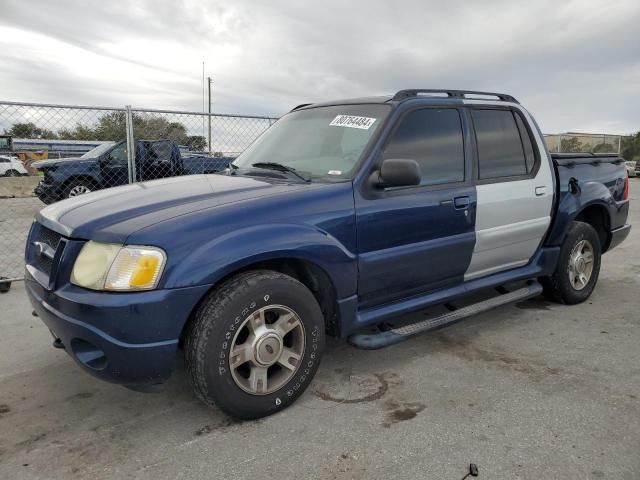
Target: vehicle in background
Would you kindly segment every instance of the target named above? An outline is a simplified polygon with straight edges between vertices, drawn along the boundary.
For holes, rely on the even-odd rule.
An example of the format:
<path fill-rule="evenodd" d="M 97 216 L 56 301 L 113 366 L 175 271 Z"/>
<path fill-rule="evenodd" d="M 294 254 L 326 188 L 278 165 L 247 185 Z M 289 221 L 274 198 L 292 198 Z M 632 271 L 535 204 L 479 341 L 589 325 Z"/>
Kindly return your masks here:
<path fill-rule="evenodd" d="M 6 155 L 0 155 L 0 176 L 10 177 L 27 176 L 28 172 L 21 161 L 17 157 Z"/>
<path fill-rule="evenodd" d="M 43 174 L 43 179 L 34 191 L 43 203 L 49 204 L 59 200 L 129 183 L 129 169 L 126 141 L 105 143 L 84 154 L 80 158 L 48 160 L 32 163 L 33 167 Z M 212 157 L 202 154 L 183 155 L 175 142 L 168 140 L 137 140 L 136 144 L 135 165 L 135 182 L 169 177 L 217 172 L 225 169 L 233 157 Z"/>
<path fill-rule="evenodd" d="M 587 301 L 597 284 L 602 256 L 628 236 L 629 182 L 622 159 L 615 155 L 549 154 L 534 118 L 511 95 L 449 90 L 401 90 L 394 95 L 301 105 L 280 119 L 237 158 L 223 174 L 156 180 L 91 194 L 42 209 L 31 227 L 26 250 L 25 285 L 34 310 L 68 354 L 86 371 L 99 378 L 140 390 L 154 390 L 171 376 L 181 348 L 196 397 L 236 417 L 248 419 L 272 414 L 292 404 L 310 384 L 320 364 L 326 334 L 340 337 L 361 348 L 376 349 L 437 329 L 498 306 L 544 294 L 560 303 L 575 304 Z M 404 313 L 422 311 L 408 320 Z"/>
<path fill-rule="evenodd" d="M 632 161 L 625 161 L 625 167 L 627 171 L 629 177 L 635 177 L 639 175 L 640 173 L 640 162 Z"/>
<path fill-rule="evenodd" d="M 9 153 L 13 152 L 13 147 L 12 136 L 8 135 L 0 135 L 0 153 Z"/>

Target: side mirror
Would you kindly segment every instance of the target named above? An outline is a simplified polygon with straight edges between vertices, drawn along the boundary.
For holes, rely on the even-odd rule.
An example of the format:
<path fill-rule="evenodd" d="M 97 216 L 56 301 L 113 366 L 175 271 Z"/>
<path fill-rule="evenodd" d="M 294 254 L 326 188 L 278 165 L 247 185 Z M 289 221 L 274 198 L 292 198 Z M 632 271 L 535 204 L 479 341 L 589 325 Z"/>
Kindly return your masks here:
<path fill-rule="evenodd" d="M 387 159 L 383 161 L 379 174 L 380 181 L 382 182 L 382 186 L 389 187 L 415 186 L 420 184 L 421 180 L 421 173 L 419 164 L 415 160 L 409 159 Z"/>

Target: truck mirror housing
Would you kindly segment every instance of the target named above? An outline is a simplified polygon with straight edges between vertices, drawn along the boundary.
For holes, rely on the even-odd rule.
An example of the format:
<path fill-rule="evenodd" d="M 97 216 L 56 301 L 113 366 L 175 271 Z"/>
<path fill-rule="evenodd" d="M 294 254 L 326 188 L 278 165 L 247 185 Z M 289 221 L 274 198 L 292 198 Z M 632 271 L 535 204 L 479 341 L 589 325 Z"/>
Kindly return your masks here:
<path fill-rule="evenodd" d="M 412 186 L 419 185 L 421 181 L 421 173 L 419 164 L 414 159 L 385 159 L 382 164 L 379 175 L 383 186 L 388 187 L 393 187 Z"/>

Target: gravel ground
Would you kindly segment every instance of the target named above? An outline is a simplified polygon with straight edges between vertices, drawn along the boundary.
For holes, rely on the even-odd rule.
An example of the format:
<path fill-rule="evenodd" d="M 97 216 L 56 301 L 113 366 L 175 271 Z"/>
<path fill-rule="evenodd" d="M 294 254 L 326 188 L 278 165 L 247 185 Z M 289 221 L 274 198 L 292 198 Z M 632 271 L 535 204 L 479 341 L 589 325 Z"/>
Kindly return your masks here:
<path fill-rule="evenodd" d="M 461 479 L 472 461 L 477 464 L 483 479 L 640 478 L 640 300 L 640 210 L 633 204 L 630 222 L 637 225 L 625 243 L 604 257 L 600 281 L 592 298 L 582 305 L 567 307 L 535 299 L 482 314 L 443 330 L 379 351 L 360 351 L 340 342 L 331 342 L 315 382 L 296 404 L 284 412 L 259 421 L 239 423 L 201 405 L 191 393 L 182 367 L 161 394 L 141 394 L 101 382 L 81 372 L 64 352 L 51 348 L 51 335 L 31 313 L 20 282 L 0 298 L 0 466 L 0 479 L 63 478 L 186 478 L 314 478 L 321 479 L 398 478 Z M 640 181 L 632 181 L 632 200 L 640 200 Z"/>

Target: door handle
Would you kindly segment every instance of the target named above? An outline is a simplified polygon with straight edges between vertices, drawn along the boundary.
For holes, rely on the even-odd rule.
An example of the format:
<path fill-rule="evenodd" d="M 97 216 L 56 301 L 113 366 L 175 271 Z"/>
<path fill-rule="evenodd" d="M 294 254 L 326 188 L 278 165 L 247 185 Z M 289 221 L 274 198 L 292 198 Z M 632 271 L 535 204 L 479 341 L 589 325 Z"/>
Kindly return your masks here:
<path fill-rule="evenodd" d="M 454 207 L 457 209 L 466 209 L 468 208 L 470 204 L 470 200 L 468 196 L 460 196 L 462 197 L 458 197 L 454 198 Z"/>
<path fill-rule="evenodd" d="M 541 196 L 545 194 L 546 192 L 546 186 L 537 186 L 535 189 L 535 195 L 537 196 Z"/>

